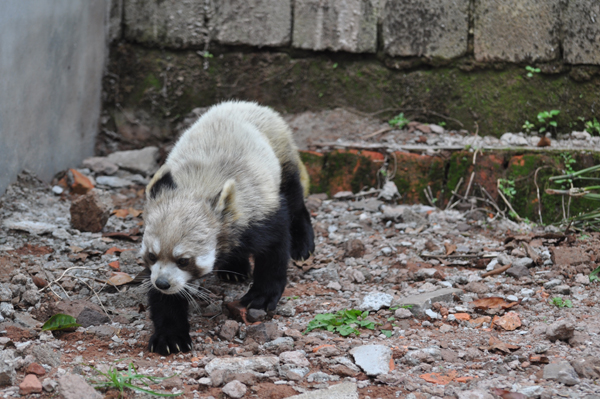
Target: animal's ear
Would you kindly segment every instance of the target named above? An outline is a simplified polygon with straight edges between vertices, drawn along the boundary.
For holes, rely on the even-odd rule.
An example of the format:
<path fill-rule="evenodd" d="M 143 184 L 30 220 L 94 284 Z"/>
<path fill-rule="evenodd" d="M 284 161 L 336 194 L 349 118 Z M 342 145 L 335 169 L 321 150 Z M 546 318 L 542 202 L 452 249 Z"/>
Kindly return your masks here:
<path fill-rule="evenodd" d="M 239 216 L 238 213 L 238 208 L 236 204 L 236 194 L 235 181 L 232 179 L 226 181 L 220 193 L 212 202 L 216 213 L 226 219 L 233 221 L 237 220 Z"/>
<path fill-rule="evenodd" d="M 170 170 L 163 167 L 155 174 L 151 181 L 146 188 L 146 193 L 147 197 L 153 199 L 159 194 L 161 190 L 173 190 L 177 187 Z"/>

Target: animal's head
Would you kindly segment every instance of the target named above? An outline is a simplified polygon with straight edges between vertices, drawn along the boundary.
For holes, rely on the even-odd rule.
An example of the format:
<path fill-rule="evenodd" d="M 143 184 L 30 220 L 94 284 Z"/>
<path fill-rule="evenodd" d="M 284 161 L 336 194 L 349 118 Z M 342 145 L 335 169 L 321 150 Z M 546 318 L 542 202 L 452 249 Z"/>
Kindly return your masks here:
<path fill-rule="evenodd" d="M 150 280 L 153 286 L 165 294 L 175 294 L 185 290 L 188 283 L 212 271 L 218 254 L 218 239 L 225 221 L 235 218 L 235 185 L 233 180 L 227 181 L 217 196 L 207 199 L 202 194 L 202 190 L 179 187 L 171 172 L 163 168 L 158 172 L 147 188 L 147 202 L 144 214 L 145 228 L 141 251 L 142 256 L 151 274 Z"/>

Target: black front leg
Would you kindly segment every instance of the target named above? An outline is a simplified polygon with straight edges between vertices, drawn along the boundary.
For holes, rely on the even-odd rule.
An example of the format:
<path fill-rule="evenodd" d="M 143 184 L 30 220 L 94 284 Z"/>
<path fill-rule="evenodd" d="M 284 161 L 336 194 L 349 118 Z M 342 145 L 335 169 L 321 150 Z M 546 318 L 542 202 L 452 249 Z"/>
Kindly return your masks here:
<path fill-rule="evenodd" d="M 150 352 L 154 352 L 164 355 L 181 352 L 189 352 L 192 348 L 192 342 L 189 332 L 190 329 L 188 319 L 188 303 L 184 296 L 180 295 L 167 295 L 160 292 L 156 288 L 152 287 L 148 292 L 151 319 L 154 325 L 154 333 L 150 339 L 148 349 Z"/>
<path fill-rule="evenodd" d="M 265 253 L 255 255 L 255 265 L 253 279 L 253 284 L 249 291 L 241 298 L 242 305 L 252 308 L 274 310 L 284 291 L 287 281 L 287 266 L 290 259 L 289 250 L 289 238 L 287 245 L 283 244 L 270 247 Z"/>

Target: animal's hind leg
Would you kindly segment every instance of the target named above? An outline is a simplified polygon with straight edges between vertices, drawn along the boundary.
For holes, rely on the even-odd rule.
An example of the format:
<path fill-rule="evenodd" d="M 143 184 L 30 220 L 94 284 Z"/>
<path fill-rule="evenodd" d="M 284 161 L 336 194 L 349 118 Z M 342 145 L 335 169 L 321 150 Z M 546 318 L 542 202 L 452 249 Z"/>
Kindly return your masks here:
<path fill-rule="evenodd" d="M 249 255 L 241 253 L 239 254 L 231 255 L 219 262 L 216 268 L 216 274 L 221 280 L 229 282 L 245 282 L 250 276 L 251 269 L 249 259 Z"/>

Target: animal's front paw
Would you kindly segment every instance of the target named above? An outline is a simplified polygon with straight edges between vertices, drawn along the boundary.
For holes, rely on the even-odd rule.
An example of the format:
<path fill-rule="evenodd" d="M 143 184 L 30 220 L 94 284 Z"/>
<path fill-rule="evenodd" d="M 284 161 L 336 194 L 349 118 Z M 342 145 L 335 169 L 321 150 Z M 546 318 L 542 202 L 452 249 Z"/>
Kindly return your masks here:
<path fill-rule="evenodd" d="M 228 270 L 219 270 L 218 269 L 217 274 L 220 279 L 221 280 L 226 282 L 237 283 L 245 282 L 248 280 L 249 276 L 248 274 L 243 274 L 236 271 Z"/>
<path fill-rule="evenodd" d="M 241 298 L 240 302 L 248 308 L 264 309 L 270 311 L 275 309 L 285 287 L 285 282 L 282 284 L 275 283 L 267 288 L 267 287 L 256 285 L 256 280 L 255 283 L 245 295 Z"/>
<path fill-rule="evenodd" d="M 149 343 L 148 350 L 165 356 L 171 354 L 181 352 L 188 352 L 192 350 L 192 341 L 188 332 L 179 333 L 167 332 L 166 333 L 158 331 L 151 336 Z"/>

